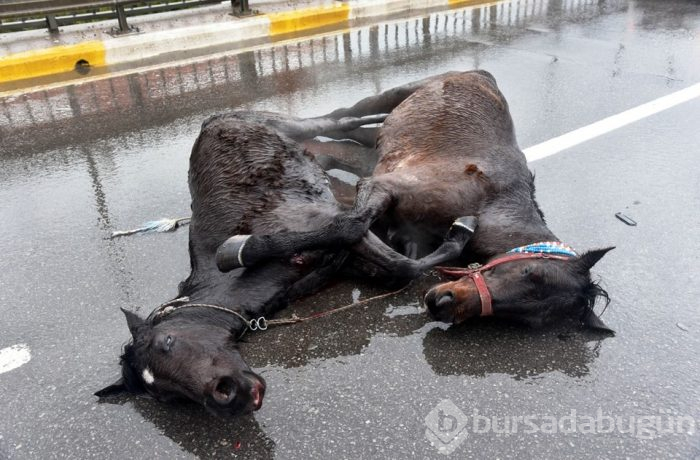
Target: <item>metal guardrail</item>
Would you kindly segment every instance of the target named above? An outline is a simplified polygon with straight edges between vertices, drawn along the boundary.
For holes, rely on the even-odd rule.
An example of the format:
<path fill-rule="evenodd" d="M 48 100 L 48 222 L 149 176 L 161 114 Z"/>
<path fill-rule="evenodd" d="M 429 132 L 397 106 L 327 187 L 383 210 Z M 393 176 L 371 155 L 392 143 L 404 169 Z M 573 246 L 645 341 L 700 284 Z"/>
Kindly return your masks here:
<path fill-rule="evenodd" d="M 118 26 L 117 33 L 124 33 L 134 30 L 127 24 L 127 16 L 133 16 L 165 11 L 169 11 L 205 5 L 220 3 L 222 0 L 67 0 L 0 0 L 0 32 L 6 32 L 47 27 L 52 32 L 57 33 L 60 26 L 109 19 L 118 19 Z M 231 0 L 234 14 L 243 15 L 251 13 L 247 0 Z"/>

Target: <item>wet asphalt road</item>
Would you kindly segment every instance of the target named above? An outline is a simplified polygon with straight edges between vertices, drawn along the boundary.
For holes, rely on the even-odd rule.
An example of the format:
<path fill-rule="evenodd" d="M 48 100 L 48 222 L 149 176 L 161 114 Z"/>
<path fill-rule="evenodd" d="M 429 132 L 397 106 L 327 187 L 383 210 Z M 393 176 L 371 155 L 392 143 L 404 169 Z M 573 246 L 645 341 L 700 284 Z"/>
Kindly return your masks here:
<path fill-rule="evenodd" d="M 358 29 L 311 41 L 0 100 L 0 349 L 22 343 L 31 349 L 32 361 L 0 376 L 0 458 L 184 458 L 240 455 L 249 458 L 327 458 L 330 451 L 343 458 L 443 458 L 427 440 L 425 418 L 442 399 L 449 399 L 470 418 L 454 458 L 613 458 L 699 458 L 700 433 L 684 425 L 683 433 L 660 433 L 639 420 L 667 423 L 670 417 L 689 416 L 700 422 L 700 319 L 698 315 L 700 200 L 700 99 L 693 100 L 530 165 L 537 175 L 537 198 L 555 234 L 578 249 L 616 245 L 595 269 L 613 299 L 603 318 L 618 334 L 606 339 L 571 328 L 534 331 L 493 321 L 477 321 L 454 328 L 431 321 L 419 310 L 420 295 L 435 278 L 427 276 L 397 297 L 306 324 L 250 335 L 242 347 L 245 358 L 269 383 L 264 405 L 256 415 L 235 420 L 216 420 L 192 405 L 167 406 L 141 397 L 98 403 L 92 393 L 117 377 L 117 356 L 129 333 L 118 307 L 127 306 L 144 314 L 176 293 L 177 283 L 188 275 L 187 232 L 107 240 L 111 230 L 131 228 L 152 218 L 188 216 L 187 158 L 201 121 L 211 113 L 237 107 L 273 110 L 306 116 L 321 114 L 392 86 L 448 70 L 482 68 L 493 72 L 509 102 L 522 148 L 700 82 L 700 6 L 697 2 L 611 1 L 518 1 Z M 494 419 L 502 431 L 509 416 L 568 417 L 573 409 L 577 416 L 619 416 L 622 427 L 597 433 L 539 433 L 473 430 L 474 413 Z M 383 287 L 345 281 L 285 312 L 302 314 L 348 303 L 357 288 L 363 297 L 384 291 Z M 639 223 L 628 227 L 613 216 L 621 211 Z"/>

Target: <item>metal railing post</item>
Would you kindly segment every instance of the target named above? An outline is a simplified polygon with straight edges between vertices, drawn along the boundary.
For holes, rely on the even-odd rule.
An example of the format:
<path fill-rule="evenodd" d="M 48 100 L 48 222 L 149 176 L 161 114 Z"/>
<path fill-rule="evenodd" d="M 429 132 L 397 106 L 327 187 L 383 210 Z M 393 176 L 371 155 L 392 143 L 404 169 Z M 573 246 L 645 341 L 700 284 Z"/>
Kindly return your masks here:
<path fill-rule="evenodd" d="M 232 7 L 234 15 L 239 16 L 243 16 L 252 14 L 252 11 L 250 9 L 248 0 L 231 0 Z"/>
<path fill-rule="evenodd" d="M 119 32 L 124 33 L 129 32 L 129 27 L 127 21 L 127 17 L 123 5 L 117 4 L 116 9 L 119 26 Z"/>
<path fill-rule="evenodd" d="M 56 33 L 59 32 L 59 27 L 55 16 L 56 15 L 50 14 L 46 16 L 46 22 L 48 30 L 52 33 Z"/>

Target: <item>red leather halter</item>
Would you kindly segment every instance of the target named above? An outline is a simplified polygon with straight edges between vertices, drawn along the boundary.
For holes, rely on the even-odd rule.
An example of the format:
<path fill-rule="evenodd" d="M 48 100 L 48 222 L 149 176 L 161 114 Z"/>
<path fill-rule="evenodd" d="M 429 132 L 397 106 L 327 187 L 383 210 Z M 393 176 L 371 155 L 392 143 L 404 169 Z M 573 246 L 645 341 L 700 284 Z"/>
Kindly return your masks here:
<path fill-rule="evenodd" d="M 491 269 L 499 265 L 517 260 L 530 259 L 542 259 L 571 260 L 572 256 L 565 256 L 546 253 L 515 253 L 494 260 L 478 268 L 470 269 L 447 267 L 436 267 L 436 270 L 445 275 L 457 277 L 461 279 L 467 278 L 471 279 L 474 283 L 479 295 L 481 303 L 481 312 L 480 316 L 493 316 L 492 297 L 489 290 L 482 273 Z"/>

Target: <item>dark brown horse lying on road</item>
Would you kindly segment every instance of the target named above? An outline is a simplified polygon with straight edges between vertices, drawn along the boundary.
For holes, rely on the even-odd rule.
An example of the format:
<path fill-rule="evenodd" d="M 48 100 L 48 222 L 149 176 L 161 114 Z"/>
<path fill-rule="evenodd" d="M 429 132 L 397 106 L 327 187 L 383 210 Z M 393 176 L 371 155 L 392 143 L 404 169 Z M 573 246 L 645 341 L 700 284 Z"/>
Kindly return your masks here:
<path fill-rule="evenodd" d="M 473 219 L 460 219 L 450 228 L 444 241 L 433 253 L 419 260 L 408 259 L 396 253 L 370 233 L 362 235 L 353 247 L 295 252 L 288 257 L 224 273 L 217 268 L 215 257 L 217 250 L 231 234 L 293 232 L 328 227 L 343 211 L 329 188 L 327 177 L 321 167 L 297 142 L 318 136 L 363 138 L 368 132 L 357 131 L 362 125 L 383 120 L 384 116 L 352 117 L 351 113 L 372 114 L 390 111 L 420 84 L 412 84 L 361 101 L 355 107 L 334 112 L 331 116 L 305 120 L 290 118 L 268 113 L 242 112 L 212 117 L 204 123 L 190 157 L 189 182 L 192 201 L 192 215 L 189 237 L 191 273 L 179 286 L 177 297 L 154 310 L 146 320 L 124 309 L 132 339 L 125 347 L 121 358 L 122 376 L 117 382 L 96 393 L 99 397 L 120 392 L 147 393 L 160 400 L 187 399 L 200 403 L 217 415 L 234 415 L 261 408 L 266 383 L 246 365 L 237 348 L 237 339 L 261 317 L 269 317 L 292 301 L 316 291 L 339 270 L 381 279 L 391 283 L 416 277 L 421 271 L 459 256 L 475 226 Z"/>
<path fill-rule="evenodd" d="M 592 310 L 597 297 L 608 299 L 607 293 L 591 279 L 590 269 L 610 248 L 587 252 L 580 256 L 561 243 L 547 227 L 535 199 L 534 178 L 517 143 L 507 102 L 489 72 L 449 73 L 424 84 L 390 113 L 379 133 L 378 146 L 379 160 L 372 177 L 359 183 L 356 202 L 352 210 L 336 215 L 327 226 L 297 233 L 277 233 L 272 235 L 256 232 L 251 236 L 237 236 L 219 250 L 220 267 L 253 266 L 261 261 L 288 256 L 302 250 L 349 247 L 361 240 L 371 227 L 401 253 L 414 257 L 431 252 L 456 216 L 477 215 L 480 224 L 466 249 L 469 255 L 486 264 L 480 271 L 447 270 L 448 274 L 462 276 L 459 280 L 434 287 L 425 295 L 425 302 L 432 316 L 440 320 L 457 323 L 471 317 L 492 315 L 521 321 L 536 326 L 563 318 L 576 318 L 589 327 L 609 330 Z"/>

